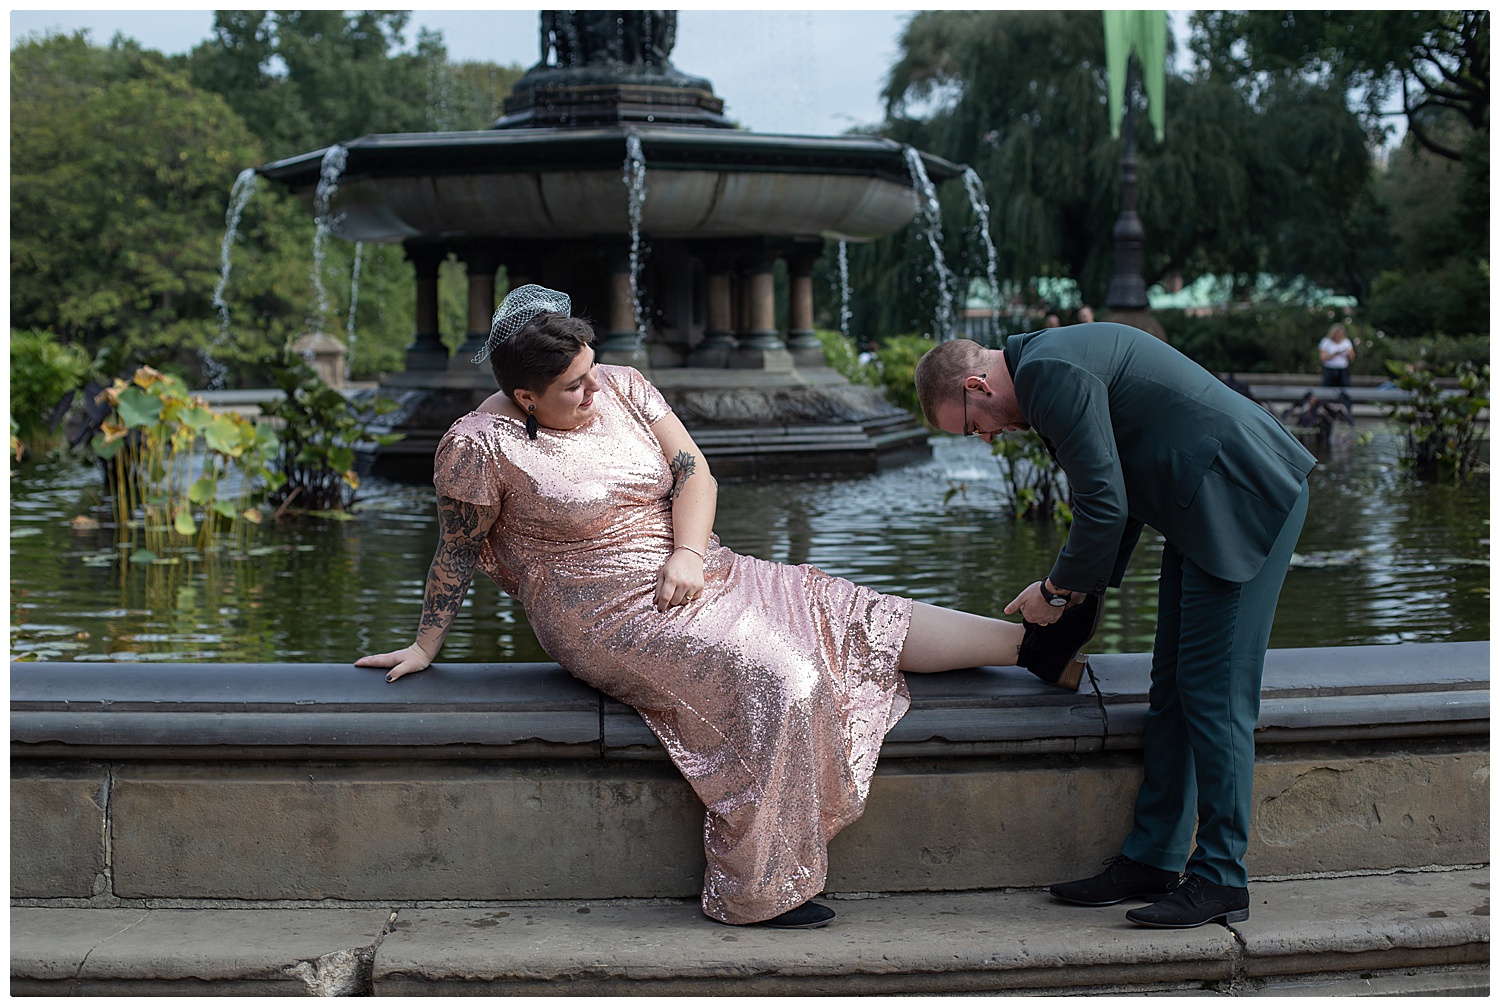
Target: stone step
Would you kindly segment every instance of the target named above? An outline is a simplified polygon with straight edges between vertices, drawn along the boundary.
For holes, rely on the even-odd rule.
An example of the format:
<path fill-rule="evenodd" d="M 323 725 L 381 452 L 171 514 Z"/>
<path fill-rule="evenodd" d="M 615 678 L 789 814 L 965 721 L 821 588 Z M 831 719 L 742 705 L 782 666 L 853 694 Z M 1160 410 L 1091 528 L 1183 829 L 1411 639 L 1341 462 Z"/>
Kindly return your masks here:
<path fill-rule="evenodd" d="M 546 902 L 362 908 L 12 908 L 12 995 L 911 995 L 991 993 L 1317 995 L 1488 994 L 1489 870 L 1475 869 L 1252 883 L 1250 920 L 1177 932 L 1137 928 L 1123 920 L 1130 903 L 1098 909 L 1065 906 L 1039 891 L 924 893 L 829 900 L 839 917 L 823 930 L 791 932 L 721 925 L 704 919 L 694 902 Z"/>

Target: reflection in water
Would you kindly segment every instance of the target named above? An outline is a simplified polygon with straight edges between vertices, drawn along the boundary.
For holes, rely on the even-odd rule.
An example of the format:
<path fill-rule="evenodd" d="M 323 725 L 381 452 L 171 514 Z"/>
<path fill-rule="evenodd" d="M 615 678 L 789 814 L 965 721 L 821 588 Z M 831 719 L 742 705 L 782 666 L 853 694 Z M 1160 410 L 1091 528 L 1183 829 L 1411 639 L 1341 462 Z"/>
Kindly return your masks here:
<path fill-rule="evenodd" d="M 408 644 L 420 614 L 424 578 L 437 540 L 436 514 L 430 487 L 368 483 L 357 520 L 302 523 L 256 529 L 251 557 L 207 567 L 181 557 L 176 565 L 129 566 L 115 549 L 96 469 L 45 462 L 16 474 L 12 484 L 12 658 L 115 660 L 339 662 Z M 724 484 L 715 528 L 728 547 L 781 562 L 808 562 L 882 591 L 987 614 L 998 613 L 1021 588 L 1046 572 L 1064 534 L 1060 529 L 1013 522 L 999 514 L 1000 480 L 986 444 L 940 436 L 930 462 L 859 479 Z M 1334 444 L 1313 474 L 1310 512 L 1285 589 L 1272 638 L 1272 647 L 1488 639 L 1488 473 L 1460 487 L 1419 485 L 1398 470 L 1396 437 L 1383 430 L 1367 445 Z M 442 656 L 449 661 L 546 660 L 518 605 L 481 576 L 451 631 Z M 1110 593 L 1096 649 L 1102 652 L 1148 652 L 1153 637 L 1160 541 L 1148 532 L 1135 553 L 1121 589 Z M 68 522 L 83 513 L 103 526 L 74 529 Z M 962 487 L 944 503 L 949 486 Z"/>

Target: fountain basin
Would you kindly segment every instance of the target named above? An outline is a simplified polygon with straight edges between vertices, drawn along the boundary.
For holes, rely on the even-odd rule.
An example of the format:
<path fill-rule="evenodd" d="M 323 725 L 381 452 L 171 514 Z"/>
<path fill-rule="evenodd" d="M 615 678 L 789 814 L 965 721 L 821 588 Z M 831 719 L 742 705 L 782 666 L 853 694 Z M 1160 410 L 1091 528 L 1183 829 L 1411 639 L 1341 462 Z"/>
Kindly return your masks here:
<path fill-rule="evenodd" d="M 516 239 L 605 237 L 629 232 L 627 190 L 620 179 L 627 134 L 639 137 L 649 173 L 640 231 L 655 238 L 764 236 L 865 241 L 893 232 L 911 220 L 916 211 L 903 145 L 880 137 L 811 137 L 676 127 L 607 127 L 575 130 L 525 129 L 370 135 L 344 144 L 349 159 L 332 206 L 334 234 L 355 241 L 447 240 L 468 236 Z M 312 203 L 324 149 L 278 161 L 258 169 Z M 937 181 L 959 176 L 961 168 L 935 155 L 921 154 L 928 176 Z"/>

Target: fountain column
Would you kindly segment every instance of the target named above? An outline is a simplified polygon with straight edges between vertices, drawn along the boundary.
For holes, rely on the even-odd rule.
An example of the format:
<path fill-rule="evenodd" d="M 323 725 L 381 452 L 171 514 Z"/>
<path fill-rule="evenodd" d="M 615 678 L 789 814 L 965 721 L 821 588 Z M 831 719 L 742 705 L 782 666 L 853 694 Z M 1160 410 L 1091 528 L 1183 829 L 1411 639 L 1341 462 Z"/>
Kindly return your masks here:
<path fill-rule="evenodd" d="M 822 252 L 822 242 L 816 244 L 799 242 L 788 256 L 789 276 L 788 329 L 787 346 L 797 367 L 826 367 L 826 359 L 814 328 L 813 267 Z"/>
<path fill-rule="evenodd" d="M 610 256 L 610 287 L 609 324 L 603 340 L 597 347 L 596 358 L 600 363 L 626 365 L 645 370 L 649 367 L 648 354 L 640 344 L 635 315 L 635 293 L 632 282 L 631 265 L 628 250 L 614 250 Z"/>
<path fill-rule="evenodd" d="M 742 280 L 745 317 L 745 325 L 739 344 L 732 357 L 730 367 L 737 369 L 754 369 L 783 372 L 792 370 L 792 356 L 781 339 L 775 324 L 775 292 L 774 271 L 775 255 L 768 250 L 754 252 L 748 260 Z"/>
<path fill-rule="evenodd" d="M 414 265 L 416 289 L 415 333 L 413 342 L 407 348 L 405 354 L 407 371 L 432 371 L 447 369 L 450 353 L 441 341 L 438 318 L 438 274 L 440 265 L 445 257 L 445 250 L 441 247 L 423 244 L 405 243 L 404 248 L 407 257 Z"/>
<path fill-rule="evenodd" d="M 706 273 L 706 314 L 705 337 L 689 357 L 688 366 L 706 368 L 727 368 L 736 344 L 732 293 L 733 279 L 728 258 L 722 255 L 706 255 L 705 259 Z"/>
<path fill-rule="evenodd" d="M 467 329 L 465 341 L 454 354 L 452 366 L 470 368 L 469 359 L 482 350 L 489 336 L 495 304 L 495 275 L 499 265 L 499 256 L 488 249 L 466 248 L 458 252 L 466 267 L 468 284 Z"/>

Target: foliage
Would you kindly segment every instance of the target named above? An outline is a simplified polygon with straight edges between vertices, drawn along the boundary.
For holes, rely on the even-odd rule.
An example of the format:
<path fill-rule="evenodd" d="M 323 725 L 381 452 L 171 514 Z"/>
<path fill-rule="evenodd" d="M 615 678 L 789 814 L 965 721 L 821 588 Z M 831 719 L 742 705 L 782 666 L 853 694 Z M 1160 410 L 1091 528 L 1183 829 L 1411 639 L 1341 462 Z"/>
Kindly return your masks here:
<path fill-rule="evenodd" d="M 1072 277 L 1087 303 L 1102 304 L 1113 269 L 1112 231 L 1119 209 L 1121 144 L 1108 131 L 1102 23 L 1097 11 L 920 11 L 909 23 L 884 93 L 888 118 L 881 133 L 973 167 L 985 181 L 1001 275 L 1033 304 L 1038 298 L 1028 287 L 1037 277 Z M 1190 278 L 1208 272 L 1235 275 L 1248 284 L 1257 274 L 1304 275 L 1320 284 L 1362 295 L 1378 267 L 1385 242 L 1382 219 L 1371 195 L 1372 168 L 1364 131 L 1341 93 L 1296 79 L 1279 80 L 1259 91 L 1243 89 L 1225 75 L 1167 79 L 1165 140 L 1137 130 L 1138 203 L 1147 237 L 1144 277 L 1148 285 L 1174 272 Z M 855 332 L 875 338 L 925 324 L 935 299 L 928 261 L 911 227 L 889 238 L 850 248 Z M 970 276 L 983 275 L 984 257 L 961 185 L 941 186 L 946 258 Z"/>
<path fill-rule="evenodd" d="M 112 410 L 90 445 L 109 473 L 117 534 L 132 544 L 131 563 L 178 562 L 165 556 L 171 545 L 196 539 L 198 555 L 210 555 L 216 529 L 227 526 L 244 551 L 245 524 L 259 524 L 261 517 L 254 505 L 263 485 L 274 489 L 282 478 L 266 466 L 278 447 L 276 435 L 264 424 L 255 424 L 236 414 L 213 414 L 202 398 L 190 395 L 181 380 L 142 366 L 128 382 L 120 378 L 100 395 Z M 195 464 L 195 447 L 200 437 L 205 445 L 201 467 Z M 131 531 L 142 530 L 141 542 L 132 541 Z M 239 474 L 237 487 L 228 478 L 233 471 Z"/>
<path fill-rule="evenodd" d="M 84 33 L 27 39 L 12 51 L 11 167 L 12 171 L 12 322 L 18 328 L 50 329 L 61 341 L 84 347 L 104 374 L 129 374 L 141 363 L 199 385 L 205 380 L 204 352 L 227 367 L 228 386 L 264 385 L 271 379 L 262 361 L 306 331 L 314 300 L 311 273 L 313 222 L 298 199 L 264 182 L 247 203 L 229 254 L 231 270 L 224 292 L 229 318 L 228 331 L 211 299 L 220 278 L 220 250 L 229 193 L 238 172 L 261 161 L 378 130 L 486 127 L 520 67 L 448 63 L 439 39 L 427 37 L 414 53 L 397 52 L 404 13 L 219 12 L 226 31 L 188 57 L 165 57 L 120 37 L 106 46 L 91 45 Z M 412 270 L 399 246 L 362 247 L 351 378 L 401 368 L 415 326 Z M 333 304 L 321 327 L 338 335 L 349 326 L 354 246 L 333 241 L 323 271 Z M 465 284 L 460 265 L 444 264 L 440 309 L 445 342 L 456 346 L 466 330 Z"/>
<path fill-rule="evenodd" d="M 1477 369 L 1467 364 L 1458 370 L 1459 389 L 1455 394 L 1440 386 L 1432 374 L 1409 363 L 1390 361 L 1387 366 L 1397 387 L 1410 393 L 1408 401 L 1391 409 L 1390 418 L 1406 430 L 1406 459 L 1414 475 L 1425 481 L 1460 480 L 1470 477 L 1481 456 L 1482 444 L 1480 413 L 1488 408 L 1488 365 Z"/>
<path fill-rule="evenodd" d="M 487 128 L 497 117 L 495 105 L 521 73 L 520 67 L 503 68 L 481 63 L 450 64 L 440 36 L 423 29 L 411 51 L 403 52 L 408 11 L 301 10 L 297 11 L 217 11 L 213 39 L 197 47 L 186 61 L 196 85 L 223 95 L 276 159 L 374 133 Z"/>
<path fill-rule="evenodd" d="M 365 412 L 318 378 L 310 366 L 288 354 L 272 367 L 276 387 L 284 393 L 284 398 L 263 407 L 265 416 L 280 422 L 280 443 L 275 467 L 284 480 L 272 493 L 268 502 L 278 507 L 278 514 L 288 512 L 295 501 L 299 511 L 345 511 L 352 505 L 360 480 L 355 468 L 355 447 L 362 442 L 387 446 L 400 440 L 403 434 L 372 435 L 370 428 L 375 418 L 396 408 L 394 401 L 376 397 Z"/>
<path fill-rule="evenodd" d="M 1488 11 L 1402 11 L 1387 10 L 1261 11 L 1203 11 L 1193 17 L 1200 30 L 1193 49 L 1213 71 L 1237 78 L 1315 76 L 1326 86 L 1351 95 L 1360 94 L 1365 114 L 1374 132 L 1388 100 L 1398 89 L 1411 134 L 1430 152 L 1455 160 L 1463 159 L 1464 151 L 1431 129 L 1444 116 L 1457 116 L 1475 130 L 1488 130 Z"/>
<path fill-rule="evenodd" d="M 79 388 L 88 377 L 90 366 L 87 355 L 78 347 L 60 342 L 49 332 L 34 330 L 12 330 L 10 337 L 10 389 L 9 410 L 14 438 L 34 444 L 49 437 L 49 421 L 67 394 Z"/>
<path fill-rule="evenodd" d="M 877 386 L 882 389 L 887 399 L 910 412 L 918 418 L 922 417 L 921 408 L 916 394 L 914 376 L 917 362 L 935 343 L 928 337 L 908 334 L 888 338 L 876 347 L 873 367 Z"/>
<path fill-rule="evenodd" d="M 876 375 L 871 364 L 861 361 L 859 352 L 854 343 L 840 332 L 820 328 L 815 333 L 823 349 L 827 365 L 852 383 L 869 385 L 876 383 Z"/>
<path fill-rule="evenodd" d="M 998 462 L 1004 483 L 1005 507 L 1015 519 L 1070 524 L 1072 517 L 1063 471 L 1035 432 L 1029 430 L 996 436 L 991 444 L 991 449 Z"/>

